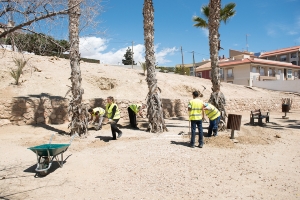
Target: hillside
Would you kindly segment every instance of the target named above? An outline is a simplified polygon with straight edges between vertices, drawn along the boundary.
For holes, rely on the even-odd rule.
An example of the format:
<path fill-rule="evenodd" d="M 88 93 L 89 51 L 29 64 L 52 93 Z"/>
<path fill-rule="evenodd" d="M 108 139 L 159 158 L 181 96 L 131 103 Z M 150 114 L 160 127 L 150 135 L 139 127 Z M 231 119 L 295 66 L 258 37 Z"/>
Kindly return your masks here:
<path fill-rule="evenodd" d="M 71 83 L 69 79 L 71 71 L 69 61 L 65 59 L 61 58 L 43 56 L 29 55 L 23 55 L 8 51 L 0 50 L 0 61 L 1 59 L 0 72 L 1 81 L 0 90 L 0 94 L 1 98 L 8 98 L 24 96 L 36 96 L 47 93 L 52 96 L 57 96 L 64 97 Z M 142 70 L 131 69 L 131 66 L 125 67 L 110 66 L 106 65 L 81 62 L 82 84 L 84 91 L 83 99 L 98 98 L 105 98 L 108 96 L 113 96 L 117 99 L 142 100 L 146 97 L 148 90 L 147 84 Z M 187 99 L 191 98 L 191 92 L 195 90 L 204 91 L 204 99 L 208 99 L 211 92 L 211 81 L 207 79 L 157 72 L 158 86 L 162 89 L 161 98 L 178 99 Z M 288 97 L 283 92 L 273 91 L 257 88 L 248 88 L 244 86 L 226 83 L 222 83 L 221 89 L 227 99 L 250 98 L 277 98 L 280 96 Z M 23 56 L 29 62 L 24 69 L 24 73 L 19 81 L 22 83 L 18 86 L 14 85 L 14 80 L 9 74 L 11 68 L 16 68 L 13 59 Z"/>

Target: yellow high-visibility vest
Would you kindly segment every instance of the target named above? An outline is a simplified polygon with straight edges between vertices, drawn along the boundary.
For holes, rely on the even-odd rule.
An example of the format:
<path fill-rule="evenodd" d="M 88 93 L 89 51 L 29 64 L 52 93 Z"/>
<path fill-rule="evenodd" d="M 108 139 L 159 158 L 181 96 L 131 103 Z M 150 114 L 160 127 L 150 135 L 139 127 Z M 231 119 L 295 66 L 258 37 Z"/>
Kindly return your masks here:
<path fill-rule="evenodd" d="M 208 106 L 212 109 L 210 110 L 205 110 L 205 113 L 210 120 L 213 120 L 220 116 L 220 112 L 219 111 L 216 107 L 209 103 L 208 102 Z"/>
<path fill-rule="evenodd" d="M 191 109 L 189 115 L 189 120 L 202 120 L 202 115 L 203 101 L 199 99 L 194 99 L 189 102 L 189 106 L 187 106 Z"/>
<path fill-rule="evenodd" d="M 136 114 L 139 112 L 139 106 L 141 109 L 141 104 L 132 104 L 128 107 L 130 107 L 132 111 Z"/>
<path fill-rule="evenodd" d="M 98 110 L 99 112 L 99 116 L 100 116 L 105 114 L 105 110 L 104 109 L 100 107 L 97 107 L 93 109 L 92 116 L 95 116 L 95 114 Z"/>
<path fill-rule="evenodd" d="M 110 120 L 112 115 L 112 110 L 115 105 L 116 107 L 116 111 L 114 116 L 113 119 L 120 119 L 120 111 L 117 105 L 118 104 L 113 103 L 111 104 L 106 104 L 106 108 L 107 116 Z"/>

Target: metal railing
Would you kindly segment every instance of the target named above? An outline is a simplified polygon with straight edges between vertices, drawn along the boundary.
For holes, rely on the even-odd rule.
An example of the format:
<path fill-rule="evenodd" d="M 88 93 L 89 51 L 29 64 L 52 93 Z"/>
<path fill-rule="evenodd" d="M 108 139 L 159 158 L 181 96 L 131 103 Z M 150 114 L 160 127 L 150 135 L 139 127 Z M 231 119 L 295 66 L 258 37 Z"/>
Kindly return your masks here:
<path fill-rule="evenodd" d="M 234 74 L 227 74 L 227 78 L 231 79 L 234 78 Z"/>

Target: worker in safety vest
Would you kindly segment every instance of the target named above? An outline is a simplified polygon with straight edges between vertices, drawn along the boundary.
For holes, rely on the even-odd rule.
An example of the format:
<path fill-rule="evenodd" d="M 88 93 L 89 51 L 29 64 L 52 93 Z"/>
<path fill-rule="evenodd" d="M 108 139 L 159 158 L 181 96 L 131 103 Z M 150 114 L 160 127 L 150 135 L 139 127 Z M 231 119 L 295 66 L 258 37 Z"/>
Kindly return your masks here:
<path fill-rule="evenodd" d="M 138 129 L 136 119 L 136 115 L 138 114 L 142 117 L 143 117 L 142 113 L 142 109 L 146 108 L 146 106 L 144 103 L 143 105 L 139 104 L 131 104 L 128 108 L 128 112 L 129 116 L 130 124 L 133 129 Z"/>
<path fill-rule="evenodd" d="M 204 110 L 206 115 L 209 119 L 210 122 L 208 130 L 208 137 L 210 137 L 212 135 L 212 131 L 214 136 L 217 136 L 218 128 L 218 124 L 220 120 L 220 112 L 216 107 L 209 103 L 204 103 Z"/>
<path fill-rule="evenodd" d="M 195 90 L 192 94 L 193 96 L 193 100 L 190 101 L 188 105 L 189 117 L 189 119 L 191 123 L 191 136 L 190 147 L 194 148 L 195 146 L 195 136 L 196 126 L 198 127 L 199 135 L 199 148 L 202 148 L 204 143 L 203 140 L 203 136 L 202 119 L 204 118 L 203 101 L 199 99 L 198 100 L 199 93 L 196 91 Z"/>
<path fill-rule="evenodd" d="M 122 131 L 119 130 L 117 126 L 117 122 L 119 121 L 120 117 L 120 111 L 117 105 L 117 104 L 114 103 L 114 98 L 110 96 L 108 97 L 107 98 L 106 110 L 107 116 L 108 117 L 111 128 L 113 139 L 114 140 L 116 140 L 116 133 L 118 133 L 118 137 L 119 139 L 122 135 Z"/>
<path fill-rule="evenodd" d="M 92 121 L 93 124 L 97 123 L 99 124 L 95 127 L 96 131 L 97 131 L 102 129 L 102 125 L 103 117 L 105 113 L 105 110 L 104 109 L 100 107 L 97 107 L 93 109 L 90 108 L 88 111 L 90 113 L 91 117 L 89 121 L 90 122 Z"/>

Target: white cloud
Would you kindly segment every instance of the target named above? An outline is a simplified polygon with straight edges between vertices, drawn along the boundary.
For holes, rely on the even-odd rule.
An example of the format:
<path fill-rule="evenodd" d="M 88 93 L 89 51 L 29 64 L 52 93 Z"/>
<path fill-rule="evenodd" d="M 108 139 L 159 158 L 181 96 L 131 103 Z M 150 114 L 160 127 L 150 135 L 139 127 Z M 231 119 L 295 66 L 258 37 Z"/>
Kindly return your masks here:
<path fill-rule="evenodd" d="M 288 31 L 288 35 L 297 35 L 298 33 L 298 32 L 291 30 L 292 31 Z"/>
<path fill-rule="evenodd" d="M 120 48 L 121 49 L 112 48 L 111 50 L 107 50 L 109 45 L 109 40 L 104 39 L 95 37 L 83 37 L 85 38 L 80 38 L 80 52 L 82 57 L 89 58 L 98 59 L 102 62 L 100 63 L 111 64 L 121 64 L 125 54 L 128 47 Z M 155 50 L 156 61 L 160 64 L 165 64 L 172 61 L 167 59 L 168 56 L 173 54 L 175 52 L 179 50 L 174 47 L 172 48 L 163 48 L 162 50 L 158 51 L 157 50 L 159 46 L 159 44 L 154 46 Z M 145 50 L 144 45 L 140 44 L 138 44 L 133 46 L 133 50 L 134 54 L 133 56 L 136 63 L 143 62 L 145 61 L 145 57 L 144 54 Z"/>
<path fill-rule="evenodd" d="M 82 57 L 87 57 L 91 58 L 97 56 L 98 53 L 105 50 L 107 47 L 106 43 L 108 43 L 108 40 L 100 38 L 94 37 L 82 37 L 84 38 L 80 38 L 80 45 L 79 43 L 80 52 Z"/>
<path fill-rule="evenodd" d="M 206 37 L 209 37 L 209 30 L 206 28 L 201 28 L 203 33 Z"/>
<path fill-rule="evenodd" d="M 179 50 L 175 47 L 172 48 L 164 48 L 160 51 L 159 51 L 155 54 L 156 58 L 156 62 L 159 64 L 163 64 L 171 62 L 171 61 L 165 58 L 169 55 L 173 55 L 174 53 L 175 52 Z"/>
<path fill-rule="evenodd" d="M 276 35 L 276 31 L 273 29 L 268 29 L 267 31 L 267 35 L 271 36 L 275 36 Z"/>

